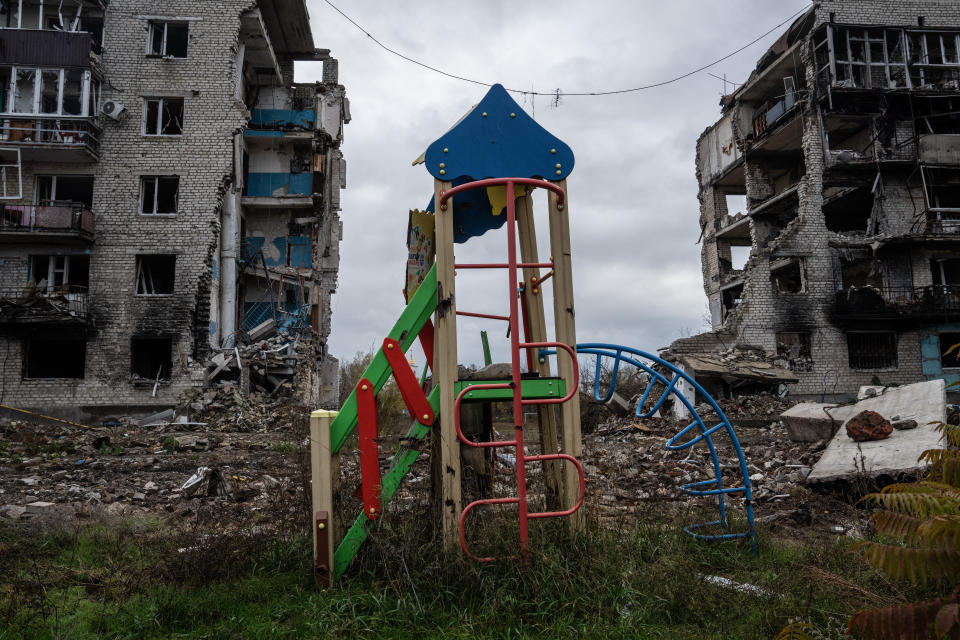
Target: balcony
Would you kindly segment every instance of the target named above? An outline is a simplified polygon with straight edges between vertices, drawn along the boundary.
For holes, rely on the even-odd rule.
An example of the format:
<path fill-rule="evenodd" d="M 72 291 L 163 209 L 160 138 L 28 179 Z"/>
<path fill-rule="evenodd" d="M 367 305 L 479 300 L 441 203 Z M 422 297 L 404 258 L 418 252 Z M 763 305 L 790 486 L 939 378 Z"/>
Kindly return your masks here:
<path fill-rule="evenodd" d="M 847 290 L 836 292 L 834 310 L 837 318 L 851 320 L 955 320 L 960 317 L 960 285 L 931 285 L 926 287 L 910 288 L 898 288 L 852 287 Z"/>
<path fill-rule="evenodd" d="M 242 203 L 249 206 L 272 207 L 313 207 L 312 194 L 320 189 L 320 184 L 315 191 L 314 177 L 319 175 L 311 172 L 293 173 L 258 173 L 252 172 L 247 175 Z"/>
<path fill-rule="evenodd" d="M 251 129 L 262 130 L 277 130 L 293 128 L 307 129 L 314 130 L 316 121 L 316 112 L 312 110 L 263 109 L 253 109 L 250 124 Z"/>
<path fill-rule="evenodd" d="M 95 234 L 95 214 L 82 205 L 74 204 L 29 205 L 15 204 L 0 204 L 0 243 L 21 243 L 33 241 L 68 243 L 79 241 L 84 242 L 92 242 Z"/>
<path fill-rule="evenodd" d="M 42 292 L 34 285 L 27 285 L 19 289 L 0 290 L 0 326 L 9 329 L 14 326 L 24 329 L 57 326 L 68 326 L 83 327 L 88 325 L 87 288 L 74 285 L 64 285 L 49 292 Z"/>
<path fill-rule="evenodd" d="M 46 29 L 6 29 L 0 29 L 0 64 L 8 64 L 35 67 L 79 68 L 88 70 L 92 63 L 99 65 L 102 49 L 89 32 L 74 32 Z"/>
<path fill-rule="evenodd" d="M 40 117 L 27 115 L 23 116 L 0 114 L 0 146 L 17 147 L 21 148 L 24 160 L 72 162 L 98 159 L 99 141 L 101 131 L 94 118 L 70 116 Z"/>
<path fill-rule="evenodd" d="M 928 134 L 920 137 L 919 142 L 920 161 L 927 164 L 936 165 L 960 165 L 960 134 Z"/>

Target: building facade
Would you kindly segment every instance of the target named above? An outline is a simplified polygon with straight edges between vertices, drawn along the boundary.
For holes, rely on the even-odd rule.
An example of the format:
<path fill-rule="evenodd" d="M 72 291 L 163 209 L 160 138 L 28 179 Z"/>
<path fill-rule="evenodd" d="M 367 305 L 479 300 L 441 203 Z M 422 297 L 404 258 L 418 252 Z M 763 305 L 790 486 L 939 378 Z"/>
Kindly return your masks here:
<path fill-rule="evenodd" d="M 308 375 L 319 375 L 327 361 L 330 297 L 335 290 L 339 255 L 339 191 L 344 186 L 345 166 L 339 147 L 349 111 L 343 86 L 337 83 L 337 61 L 315 47 L 304 0 L 228 0 L 212 3 L 177 0 L 10 0 L 0 14 L 0 356 L 3 361 L 0 403 L 25 408 L 44 408 L 70 414 L 105 416 L 174 405 L 183 392 L 206 383 L 209 356 L 247 341 L 251 329 L 302 334 L 314 347 Z M 294 61 L 309 60 L 324 65 L 321 83 L 294 83 Z M 317 396 L 318 384 L 305 384 Z"/>
<path fill-rule="evenodd" d="M 794 395 L 847 397 L 863 384 L 912 382 L 941 377 L 952 383 L 960 378 L 960 312 L 960 4 L 949 0 L 819 0 L 767 51 L 746 83 L 722 100 L 722 117 L 699 137 L 697 149 L 703 277 L 714 331 L 675 342 L 670 349 L 681 354 L 752 346 L 795 374 Z"/>

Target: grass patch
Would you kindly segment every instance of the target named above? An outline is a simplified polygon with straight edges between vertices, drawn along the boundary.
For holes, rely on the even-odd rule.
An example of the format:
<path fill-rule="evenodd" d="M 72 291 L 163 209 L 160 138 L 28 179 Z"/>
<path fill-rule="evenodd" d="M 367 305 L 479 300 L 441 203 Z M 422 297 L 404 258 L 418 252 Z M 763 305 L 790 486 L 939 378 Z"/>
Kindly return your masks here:
<path fill-rule="evenodd" d="M 762 534 L 760 558 L 753 558 L 745 544 L 704 544 L 684 535 L 676 523 L 655 518 L 613 530 L 591 527 L 586 534 L 570 537 L 558 523 L 537 522 L 529 567 L 510 562 L 476 565 L 456 552 L 446 556 L 428 534 L 429 517 L 396 517 L 382 521 L 344 579 L 333 590 L 318 592 L 311 581 L 309 540 L 295 533 L 255 536 L 233 534 L 198 542 L 198 532 L 175 533 L 153 521 L 88 526 L 36 535 L 4 524 L 0 531 L 0 638 L 294 638 L 298 637 L 465 638 L 487 637 L 534 638 L 598 637 L 611 638 L 772 638 L 791 619 L 805 620 L 819 629 L 820 637 L 838 637 L 850 613 L 864 606 L 924 595 L 918 592 L 901 593 L 847 550 L 845 539 L 827 545 L 821 540 L 777 540 Z M 508 527 L 480 531 L 481 548 L 515 549 Z M 763 596 L 705 582 L 704 576 L 719 576 L 762 589 Z"/>

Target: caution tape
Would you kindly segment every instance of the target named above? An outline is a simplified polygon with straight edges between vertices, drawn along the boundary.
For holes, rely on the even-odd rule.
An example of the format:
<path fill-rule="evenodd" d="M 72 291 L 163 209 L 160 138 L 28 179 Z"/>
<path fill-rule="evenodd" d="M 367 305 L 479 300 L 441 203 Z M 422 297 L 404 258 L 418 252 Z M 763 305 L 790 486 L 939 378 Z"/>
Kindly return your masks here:
<path fill-rule="evenodd" d="M 50 420 L 94 431 L 95 427 L 94 427 L 71 421 L 26 410 L 6 405 L 0 404 L 0 408 L 10 410 L 29 415 L 36 416 L 43 419 Z"/>

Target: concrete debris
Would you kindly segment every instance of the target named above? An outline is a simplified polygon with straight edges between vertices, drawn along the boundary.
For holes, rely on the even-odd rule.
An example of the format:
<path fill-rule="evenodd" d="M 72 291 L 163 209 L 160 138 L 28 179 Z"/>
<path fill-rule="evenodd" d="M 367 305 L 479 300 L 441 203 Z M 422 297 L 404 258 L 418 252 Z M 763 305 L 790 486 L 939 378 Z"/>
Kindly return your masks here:
<path fill-rule="evenodd" d="M 807 481 L 811 483 L 855 478 L 918 472 L 923 468 L 917 460 L 923 451 L 940 447 L 940 435 L 935 426 L 946 420 L 946 392 L 944 380 L 939 379 L 888 389 L 885 393 L 859 401 L 854 406 L 855 413 L 869 410 L 887 418 L 898 417 L 900 421 L 914 421 L 918 426 L 907 431 L 895 430 L 884 440 L 857 442 L 850 438 L 844 428 L 833 437 L 823 455 L 814 467 Z"/>
<path fill-rule="evenodd" d="M 760 349 L 732 348 L 718 353 L 709 352 L 675 353 L 669 350 L 661 352 L 661 357 L 670 361 L 679 363 L 686 372 L 702 384 L 704 380 L 714 379 L 722 381 L 727 384 L 750 382 L 764 386 L 794 383 L 800 379 L 789 370 L 775 364 L 775 360 Z"/>
<path fill-rule="evenodd" d="M 881 440 L 888 437 L 894 430 L 892 423 L 876 412 L 867 410 L 859 413 L 848 420 L 845 424 L 845 429 L 848 436 L 852 439 L 858 442 Z"/>
<path fill-rule="evenodd" d="M 26 513 L 41 513 L 46 511 L 56 506 L 55 503 L 43 501 L 36 501 L 26 505 Z"/>
<path fill-rule="evenodd" d="M 780 420 L 786 429 L 791 439 L 798 442 L 810 442 L 832 438 L 842 423 L 854 414 L 853 408 L 827 403 L 803 402 L 792 407 L 780 415 Z"/>
<path fill-rule="evenodd" d="M 916 420 L 908 419 L 895 420 L 897 421 L 892 422 L 892 425 L 895 430 L 908 430 L 916 428 L 918 424 Z"/>

